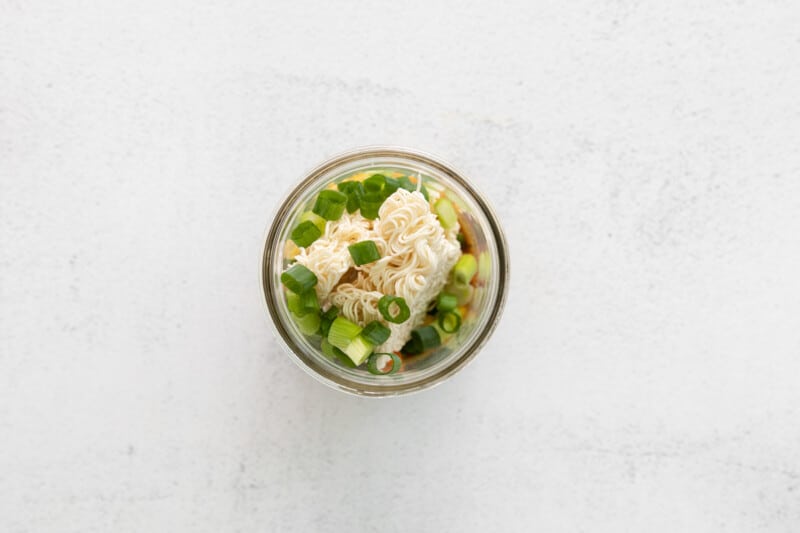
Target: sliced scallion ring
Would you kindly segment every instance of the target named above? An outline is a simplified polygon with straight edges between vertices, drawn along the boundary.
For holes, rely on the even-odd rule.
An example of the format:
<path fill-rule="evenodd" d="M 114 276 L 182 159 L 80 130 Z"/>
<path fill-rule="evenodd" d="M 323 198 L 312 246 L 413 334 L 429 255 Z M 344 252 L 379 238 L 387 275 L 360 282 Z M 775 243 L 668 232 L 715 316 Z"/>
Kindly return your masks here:
<path fill-rule="evenodd" d="M 455 333 L 460 329 L 462 321 L 460 314 L 455 311 L 442 311 L 438 317 L 438 326 L 446 333 Z"/>
<path fill-rule="evenodd" d="M 403 297 L 385 295 L 378 301 L 378 309 L 385 320 L 392 323 L 399 324 L 405 322 L 410 316 L 410 310 Z"/>
<path fill-rule="evenodd" d="M 402 360 L 397 354 L 391 353 L 374 353 L 369 358 L 367 362 L 367 368 L 370 373 L 377 375 L 389 375 L 398 372 L 402 364 Z M 391 366 L 386 370 L 386 366 L 391 360 Z"/>

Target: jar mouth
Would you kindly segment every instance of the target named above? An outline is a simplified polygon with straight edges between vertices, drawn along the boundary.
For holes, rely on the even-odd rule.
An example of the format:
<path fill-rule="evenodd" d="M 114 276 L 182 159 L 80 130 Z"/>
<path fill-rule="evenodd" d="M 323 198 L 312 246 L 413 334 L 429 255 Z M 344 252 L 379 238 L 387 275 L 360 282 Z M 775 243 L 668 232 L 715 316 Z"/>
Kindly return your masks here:
<path fill-rule="evenodd" d="M 395 146 L 370 146 L 349 151 L 328 159 L 310 172 L 297 184 L 279 206 L 266 235 L 261 267 L 261 280 L 266 304 L 272 326 L 293 360 L 312 376 L 332 388 L 356 395 L 378 397 L 405 394 L 429 388 L 446 380 L 474 358 L 491 335 L 502 312 L 507 294 L 509 271 L 508 251 L 505 237 L 494 212 L 485 199 L 468 180 L 441 159 L 421 151 Z M 402 161 L 427 167 L 457 184 L 468 196 L 484 219 L 496 253 L 497 268 L 493 275 L 496 279 L 489 302 L 492 307 L 482 312 L 481 325 L 468 343 L 446 358 L 434 369 L 415 378 L 396 381 L 382 381 L 356 375 L 336 368 L 309 354 L 309 350 L 286 325 L 277 302 L 282 292 L 274 267 L 282 257 L 283 239 L 287 225 L 292 218 L 292 213 L 302 198 L 318 188 L 321 181 L 337 169 L 369 160 Z"/>

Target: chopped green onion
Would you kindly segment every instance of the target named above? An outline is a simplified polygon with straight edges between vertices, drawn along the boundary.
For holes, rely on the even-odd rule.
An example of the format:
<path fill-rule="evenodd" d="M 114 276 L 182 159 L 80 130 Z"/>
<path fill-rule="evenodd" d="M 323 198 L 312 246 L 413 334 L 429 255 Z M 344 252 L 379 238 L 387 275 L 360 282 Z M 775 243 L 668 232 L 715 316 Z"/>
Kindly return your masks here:
<path fill-rule="evenodd" d="M 439 311 L 448 311 L 452 310 L 456 308 L 458 304 L 458 300 L 456 296 L 450 293 L 442 292 L 438 297 L 436 306 Z"/>
<path fill-rule="evenodd" d="M 434 205 L 434 210 L 443 228 L 448 229 L 454 227 L 457 223 L 457 215 L 452 203 L 445 198 L 440 198 Z"/>
<path fill-rule="evenodd" d="M 319 193 L 312 211 L 316 214 L 327 220 L 335 221 L 340 218 L 346 206 L 347 196 L 338 191 L 330 190 L 324 190 Z"/>
<path fill-rule="evenodd" d="M 364 190 L 368 193 L 379 194 L 384 199 L 394 193 L 400 186 L 399 181 L 393 178 L 387 177 L 381 174 L 375 174 L 364 180 L 363 184 Z"/>
<path fill-rule="evenodd" d="M 405 322 L 410 316 L 410 309 L 403 298 L 394 296 L 385 295 L 378 301 L 378 309 L 384 319 L 389 322 L 399 324 Z"/>
<path fill-rule="evenodd" d="M 331 306 L 330 308 L 321 315 L 321 323 L 320 325 L 321 333 L 324 337 L 328 336 L 330 327 L 333 321 L 338 315 L 338 310 L 335 306 Z"/>
<path fill-rule="evenodd" d="M 317 278 L 313 272 L 303 265 L 297 263 L 281 274 L 281 282 L 291 291 L 299 294 L 303 293 L 315 286 L 317 282 Z"/>
<path fill-rule="evenodd" d="M 399 187 L 399 181 L 396 179 L 390 177 L 386 177 L 384 186 L 382 192 L 386 198 L 387 197 L 394 193 Z"/>
<path fill-rule="evenodd" d="M 368 219 L 372 220 L 378 217 L 378 212 L 384 200 L 380 193 L 370 192 L 366 192 L 362 198 L 360 208 L 362 216 Z"/>
<path fill-rule="evenodd" d="M 381 192 L 384 187 L 386 181 L 386 177 L 381 174 L 374 174 L 368 178 L 363 181 L 363 185 L 366 192 Z"/>
<path fill-rule="evenodd" d="M 346 181 L 338 184 L 337 186 L 339 190 L 347 196 L 346 208 L 349 213 L 353 213 L 360 208 L 361 200 L 364 194 L 364 188 L 361 182 L 355 181 Z"/>
<path fill-rule="evenodd" d="M 400 369 L 402 362 L 399 356 L 393 353 L 374 353 L 369 358 L 367 364 L 367 368 L 370 373 L 377 375 L 387 375 L 396 373 Z M 391 365 L 386 371 L 386 364 L 391 360 Z"/>
<path fill-rule="evenodd" d="M 323 335 L 323 337 L 320 343 L 320 349 L 323 354 L 330 359 L 335 359 L 334 347 L 330 343 L 327 338 Z"/>
<path fill-rule="evenodd" d="M 477 279 L 482 282 L 486 282 L 487 281 L 491 271 L 491 259 L 488 252 L 484 251 L 479 254 L 478 259 L 478 275 Z"/>
<path fill-rule="evenodd" d="M 377 261 L 381 256 L 374 241 L 366 240 L 348 246 L 348 250 L 355 264 L 359 266 Z"/>
<path fill-rule="evenodd" d="M 291 232 L 291 240 L 294 241 L 297 246 L 302 247 L 307 247 L 320 237 L 322 233 L 318 227 L 312 221 L 303 221 Z"/>
<path fill-rule="evenodd" d="M 456 296 L 458 305 L 465 305 L 471 301 L 474 291 L 474 287 L 469 284 L 461 284 L 456 282 L 449 284 L 445 287 L 445 291 Z"/>
<path fill-rule="evenodd" d="M 376 320 L 366 325 L 361 332 L 361 336 L 365 338 L 374 345 L 379 345 L 384 343 L 390 336 L 391 330 Z"/>
<path fill-rule="evenodd" d="M 300 317 L 312 312 L 318 313 L 319 309 L 319 304 L 317 298 L 316 291 L 312 290 L 309 290 L 301 294 L 297 294 L 290 291 L 287 292 L 287 306 L 292 313 L 297 316 Z"/>
<path fill-rule="evenodd" d="M 438 332 L 434 326 L 424 326 L 411 331 L 411 339 L 403 347 L 401 351 L 410 355 L 416 355 L 433 348 L 437 347 L 442 343 Z"/>
<path fill-rule="evenodd" d="M 332 347 L 332 351 L 337 360 L 344 366 L 351 368 L 356 368 L 356 366 L 353 362 L 343 351 L 336 347 L 331 345 Z"/>
<path fill-rule="evenodd" d="M 454 278 L 457 283 L 468 284 L 476 273 L 478 268 L 477 262 L 473 254 L 462 254 L 453 269 Z"/>
<path fill-rule="evenodd" d="M 287 291 L 286 300 L 287 306 L 290 312 L 294 314 L 299 316 L 305 314 L 301 299 L 299 295 L 291 291 Z"/>
<path fill-rule="evenodd" d="M 459 232 L 458 232 L 456 236 L 456 238 L 460 245 L 463 251 L 464 247 L 465 249 L 466 239 L 463 233 Z"/>
<path fill-rule="evenodd" d="M 309 336 L 314 335 L 319 330 L 320 324 L 320 316 L 316 313 L 309 313 L 303 316 L 292 315 L 302 334 Z"/>
<path fill-rule="evenodd" d="M 319 229 L 321 234 L 324 233 L 327 221 L 321 217 L 311 211 L 305 211 L 299 218 L 299 222 L 309 221 L 313 223 Z"/>
<path fill-rule="evenodd" d="M 404 176 L 398 179 L 399 187 L 404 189 L 410 192 L 416 191 L 416 184 L 413 183 L 408 176 Z"/>
<path fill-rule="evenodd" d="M 417 185 L 413 182 L 412 182 L 408 176 L 404 176 L 398 180 L 399 187 L 411 192 L 417 191 Z M 426 201 L 429 201 L 429 195 L 427 190 L 423 184 L 418 191 L 422 194 Z"/>
<path fill-rule="evenodd" d="M 363 363 L 366 358 L 372 353 L 374 346 L 368 341 L 360 336 L 358 336 L 350 342 L 347 347 L 341 350 L 352 360 L 352 362 L 357 366 Z"/>
<path fill-rule="evenodd" d="M 343 350 L 358 336 L 362 329 L 356 324 L 340 316 L 335 319 L 330 326 L 328 337 L 329 342 L 334 346 Z"/>
<path fill-rule="evenodd" d="M 460 329 L 462 321 L 461 316 L 455 311 L 444 311 L 439 314 L 438 323 L 441 329 L 446 333 L 455 333 Z"/>
<path fill-rule="evenodd" d="M 331 344 L 330 344 L 329 340 L 323 337 L 320 343 L 320 350 L 328 359 L 337 360 L 344 366 L 351 368 L 355 368 L 356 366 L 345 353 Z"/>

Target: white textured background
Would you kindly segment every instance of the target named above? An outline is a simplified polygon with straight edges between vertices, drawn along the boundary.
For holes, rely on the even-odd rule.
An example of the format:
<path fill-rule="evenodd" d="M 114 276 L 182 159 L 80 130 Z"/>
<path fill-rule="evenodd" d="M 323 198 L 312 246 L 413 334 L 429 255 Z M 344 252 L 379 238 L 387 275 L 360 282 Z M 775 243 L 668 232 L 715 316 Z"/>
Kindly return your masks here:
<path fill-rule="evenodd" d="M 312 532 L 317 531 L 800 532 L 800 4 L 794 1 L 647 2 L 602 0 L 535 2 L 38 2 L 1 0 L 0 5 L 0 532 Z M 352 398 L 320 386 L 291 363 L 270 335 L 259 291 L 258 270 L 264 228 L 282 193 L 311 166 L 341 150 L 369 143 L 400 143 L 438 153 L 468 174 L 493 202 L 506 228 L 512 252 L 512 290 L 503 320 L 484 353 L 452 381 L 424 394 L 381 402 Z"/>

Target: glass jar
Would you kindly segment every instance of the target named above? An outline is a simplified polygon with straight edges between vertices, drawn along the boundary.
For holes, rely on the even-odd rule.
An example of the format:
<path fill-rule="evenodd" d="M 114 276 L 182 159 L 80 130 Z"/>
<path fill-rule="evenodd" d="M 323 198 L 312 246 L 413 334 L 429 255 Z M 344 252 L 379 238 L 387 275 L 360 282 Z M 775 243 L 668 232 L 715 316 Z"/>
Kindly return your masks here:
<path fill-rule="evenodd" d="M 422 390 L 443 382 L 474 358 L 489 338 L 500 317 L 505 301 L 509 279 L 509 260 L 506 242 L 496 216 L 486 200 L 464 177 L 447 164 L 429 154 L 405 148 L 380 146 L 362 148 L 339 155 L 323 163 L 303 178 L 280 205 L 267 232 L 263 254 L 262 283 L 267 309 L 279 341 L 297 364 L 320 382 L 344 392 L 365 396 L 391 396 Z M 466 309 L 461 328 L 438 348 L 418 356 L 404 356 L 402 371 L 388 375 L 374 375 L 361 368 L 350 368 L 324 355 L 319 348 L 319 337 L 307 337 L 300 332 L 287 307 L 285 295 L 279 276 L 287 268 L 286 243 L 302 212 L 311 206 L 316 195 L 328 185 L 354 173 L 376 171 L 395 170 L 411 176 L 419 176 L 427 187 L 442 190 L 460 209 L 459 219 L 468 251 L 479 258 L 480 268 L 472 298 Z"/>

